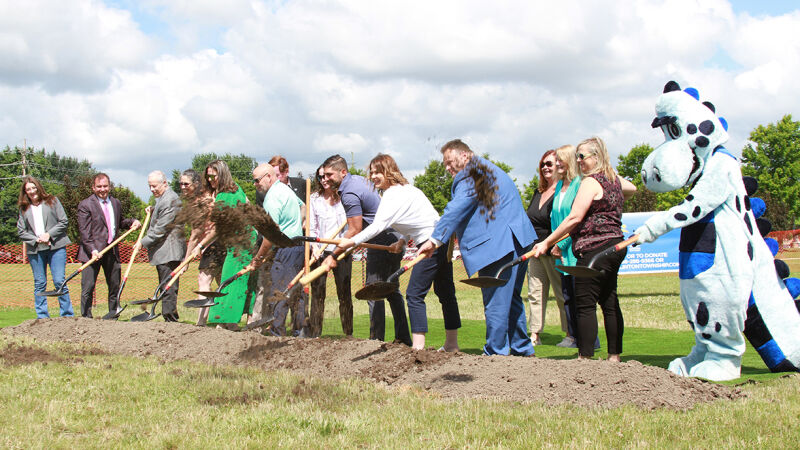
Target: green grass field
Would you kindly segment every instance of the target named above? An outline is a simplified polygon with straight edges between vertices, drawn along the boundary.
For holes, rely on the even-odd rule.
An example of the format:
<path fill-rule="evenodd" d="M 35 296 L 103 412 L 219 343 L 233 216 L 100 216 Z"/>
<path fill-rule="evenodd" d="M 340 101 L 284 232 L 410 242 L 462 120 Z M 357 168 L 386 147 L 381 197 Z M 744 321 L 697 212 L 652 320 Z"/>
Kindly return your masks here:
<path fill-rule="evenodd" d="M 743 378 L 725 384 L 739 384 L 747 399 L 702 404 L 689 411 L 656 410 L 647 412 L 636 408 L 590 409 L 567 405 L 554 406 L 473 399 L 448 400 L 411 388 L 389 391 L 363 380 L 336 381 L 278 371 L 206 366 L 189 362 L 163 363 L 154 358 L 142 359 L 111 355 L 80 355 L 81 363 L 55 362 L 1 368 L 0 373 L 3 434 L 0 445 L 10 448 L 113 447 L 169 448 L 204 447 L 438 447 L 707 447 L 793 447 L 800 437 L 800 375 L 771 374 L 749 344 L 743 360 Z M 626 326 L 623 359 L 660 367 L 689 352 L 693 343 L 678 297 L 678 283 L 676 274 L 621 276 L 619 289 Z M 463 322 L 459 340 L 464 352 L 480 353 L 485 333 L 479 290 L 457 283 Z M 562 338 L 555 303 L 550 301 L 542 345 L 536 347 L 538 357 L 565 359 L 575 358 L 575 350 L 554 347 Z M 429 299 L 430 332 L 427 345 L 437 348 L 443 341 L 441 311 L 433 295 Z M 341 334 L 334 289 L 329 286 L 324 334 L 333 338 Z M 29 308 L 0 309 L 0 326 L 10 326 L 35 317 Z M 46 344 L 2 337 L 2 346 L 23 342 L 69 358 L 76 348 L 65 344 Z M 366 303 L 356 302 L 355 336 L 366 337 L 369 330 Z M 193 322 L 197 312 L 180 307 L 181 321 Z M 387 316 L 387 331 L 393 329 Z"/>

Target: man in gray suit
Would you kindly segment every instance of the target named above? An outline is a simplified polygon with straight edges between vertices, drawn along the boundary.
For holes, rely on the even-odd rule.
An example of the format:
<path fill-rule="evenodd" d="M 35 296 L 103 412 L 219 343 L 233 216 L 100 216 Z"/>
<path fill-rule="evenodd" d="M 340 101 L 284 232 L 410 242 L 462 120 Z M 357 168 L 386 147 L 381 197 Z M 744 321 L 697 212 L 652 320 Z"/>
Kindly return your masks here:
<path fill-rule="evenodd" d="M 155 205 L 147 208 L 152 209 L 151 222 L 146 234 L 142 239 L 142 245 L 147 248 L 150 264 L 155 265 L 158 273 L 159 283 L 163 282 L 180 263 L 186 255 L 186 244 L 181 227 L 170 227 L 181 206 L 181 202 L 177 194 L 169 188 L 164 172 L 154 171 L 148 175 L 148 185 L 155 198 Z M 178 282 L 177 280 L 163 298 L 162 309 L 162 314 L 166 322 L 178 321 L 177 302 Z"/>

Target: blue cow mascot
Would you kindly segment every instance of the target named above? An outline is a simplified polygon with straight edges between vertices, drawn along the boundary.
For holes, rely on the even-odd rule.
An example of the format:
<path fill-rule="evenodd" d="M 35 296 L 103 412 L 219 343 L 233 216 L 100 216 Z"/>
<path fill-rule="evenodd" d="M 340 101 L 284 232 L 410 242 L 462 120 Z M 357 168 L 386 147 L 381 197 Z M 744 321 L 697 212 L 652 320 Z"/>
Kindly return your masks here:
<path fill-rule="evenodd" d="M 682 90 L 676 82 L 670 80 L 656 104 L 656 116 L 651 127 L 662 129 L 666 140 L 645 159 L 641 173 L 644 185 L 653 192 L 665 192 L 691 185 L 691 191 L 681 203 L 650 218 L 636 232 L 640 244 L 654 241 L 657 237 L 675 228 L 681 228 L 679 251 L 680 298 L 687 318 L 695 334 L 695 344 L 689 355 L 673 360 L 668 369 L 679 375 L 719 381 L 740 378 L 745 335 L 772 371 L 797 371 L 800 366 L 800 313 L 793 299 L 800 294 L 800 280 L 794 278 L 783 280 L 790 275 L 788 267 L 783 261 L 773 259 L 779 248 L 775 240 L 762 238 L 771 228 L 769 222 L 760 217 L 766 209 L 763 200 L 749 197 L 758 189 L 755 179 L 742 179 L 739 163 L 722 145 L 728 140 L 727 122 L 715 114 L 714 106 L 708 102 L 700 102 L 698 92 L 692 88 Z"/>

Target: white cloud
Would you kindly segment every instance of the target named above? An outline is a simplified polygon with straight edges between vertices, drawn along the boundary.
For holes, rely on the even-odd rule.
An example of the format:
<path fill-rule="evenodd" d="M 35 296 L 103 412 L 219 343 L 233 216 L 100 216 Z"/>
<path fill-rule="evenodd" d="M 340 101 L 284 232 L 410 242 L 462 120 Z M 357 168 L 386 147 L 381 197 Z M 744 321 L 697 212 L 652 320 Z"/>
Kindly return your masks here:
<path fill-rule="evenodd" d="M 392 153 L 407 176 L 421 171 L 445 141 L 457 137 L 511 165 L 521 184 L 533 175 L 542 151 L 598 134 L 608 142 L 613 158 L 640 143 L 658 144 L 663 137 L 649 127 L 655 100 L 669 79 L 697 87 L 731 123 L 730 149 L 737 154 L 752 127 L 777 120 L 798 105 L 800 87 L 792 79 L 800 70 L 800 13 L 755 18 L 735 11 L 723 0 L 540 2 L 456 0 L 431 2 L 317 1 L 268 2 L 241 0 L 233 2 L 148 0 L 138 6 L 164 23 L 159 28 L 135 22 L 136 15 L 90 0 L 0 4 L 0 108 L 0 133 L 13 147 L 26 136 L 31 143 L 71 155 L 90 158 L 98 167 L 131 180 L 152 170 L 184 169 L 197 152 L 244 153 L 264 162 L 277 153 L 287 157 L 294 172 L 311 173 L 328 154 L 353 155 L 361 168 L 379 151 Z M 740 67 L 706 67 L 706 63 L 721 51 Z M 143 183 L 136 193 L 149 197 Z"/>

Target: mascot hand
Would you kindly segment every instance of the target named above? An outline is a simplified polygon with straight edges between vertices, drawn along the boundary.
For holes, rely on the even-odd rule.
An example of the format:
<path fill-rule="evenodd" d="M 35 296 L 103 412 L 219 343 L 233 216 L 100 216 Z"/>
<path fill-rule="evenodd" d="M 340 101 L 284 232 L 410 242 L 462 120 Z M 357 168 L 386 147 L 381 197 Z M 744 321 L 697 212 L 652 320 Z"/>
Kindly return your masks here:
<path fill-rule="evenodd" d="M 638 239 L 636 243 L 638 245 L 646 243 L 650 243 L 656 240 L 657 236 L 653 234 L 647 225 L 643 225 L 636 230 L 634 234 L 638 235 Z"/>

